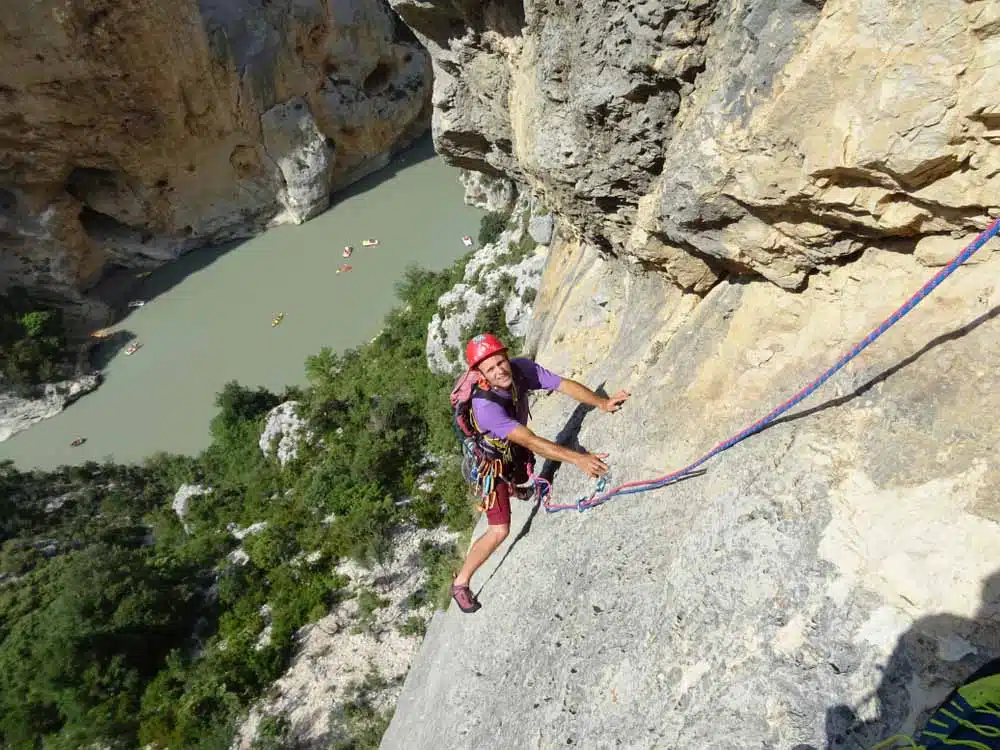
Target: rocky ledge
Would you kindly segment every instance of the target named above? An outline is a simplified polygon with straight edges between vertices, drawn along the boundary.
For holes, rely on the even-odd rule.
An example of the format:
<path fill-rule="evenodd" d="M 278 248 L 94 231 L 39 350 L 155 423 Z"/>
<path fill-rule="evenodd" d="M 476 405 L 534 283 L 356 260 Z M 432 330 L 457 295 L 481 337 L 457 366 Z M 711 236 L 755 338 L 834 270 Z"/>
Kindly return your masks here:
<path fill-rule="evenodd" d="M 0 443 L 36 423 L 56 415 L 72 402 L 97 388 L 101 381 L 101 377 L 98 373 L 79 376 L 70 380 L 46 384 L 40 387 L 40 392 L 36 397 L 24 398 L 9 392 L 0 392 Z"/>
<path fill-rule="evenodd" d="M 725 275 L 753 273 L 787 289 L 800 289 L 810 274 L 857 257 L 867 246 L 906 252 L 919 242 L 936 242 L 983 228 L 990 217 L 1000 215 L 1000 111 L 987 83 L 1000 60 L 1000 8 L 982 0 L 825 0 L 677 0 L 663 3 L 622 0 L 608 3 L 493 0 L 486 3 L 392 0 L 392 5 L 428 48 L 435 67 L 433 133 L 439 152 L 454 165 L 526 184 L 572 230 L 601 250 L 656 269 L 679 286 L 703 294 Z"/>

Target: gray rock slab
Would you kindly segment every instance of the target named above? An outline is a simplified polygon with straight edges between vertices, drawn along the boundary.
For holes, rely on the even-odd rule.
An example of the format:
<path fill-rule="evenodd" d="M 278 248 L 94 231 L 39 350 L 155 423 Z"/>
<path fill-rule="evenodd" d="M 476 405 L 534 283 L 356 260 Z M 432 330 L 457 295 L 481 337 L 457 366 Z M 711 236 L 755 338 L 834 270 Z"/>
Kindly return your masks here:
<path fill-rule="evenodd" d="M 532 216 L 529 221 L 528 232 L 537 243 L 544 245 L 548 245 L 551 241 L 554 228 L 554 216 L 550 213 L 538 216 Z"/>
<path fill-rule="evenodd" d="M 452 608 L 437 617 L 409 675 L 382 748 L 714 748 L 723 749 L 868 747 L 900 731 L 912 733 L 931 709 L 980 665 L 1000 655 L 1000 476 L 995 462 L 1000 362 L 999 294 L 990 280 L 1000 260 L 993 257 L 957 275 L 792 414 L 707 463 L 702 474 L 656 491 L 618 498 L 593 510 L 534 516 L 526 533 L 473 579 L 484 609 L 471 616 Z M 799 295 L 768 284 L 725 280 L 697 304 L 624 269 L 599 269 L 593 250 L 575 255 L 555 246 L 538 296 L 552 300 L 538 315 L 537 361 L 591 385 L 630 389 L 633 397 L 619 414 L 581 413 L 559 393 L 535 400 L 533 430 L 609 454 L 614 482 L 656 477 L 683 466 L 767 413 L 824 370 L 925 281 L 928 272 L 911 257 L 876 252 L 815 280 Z M 594 279 L 619 285 L 606 291 L 611 321 L 576 332 L 576 315 L 593 303 Z M 571 466 L 556 474 L 557 499 L 571 503 L 594 486 Z M 529 508 L 516 504 L 511 540 L 522 534 Z"/>

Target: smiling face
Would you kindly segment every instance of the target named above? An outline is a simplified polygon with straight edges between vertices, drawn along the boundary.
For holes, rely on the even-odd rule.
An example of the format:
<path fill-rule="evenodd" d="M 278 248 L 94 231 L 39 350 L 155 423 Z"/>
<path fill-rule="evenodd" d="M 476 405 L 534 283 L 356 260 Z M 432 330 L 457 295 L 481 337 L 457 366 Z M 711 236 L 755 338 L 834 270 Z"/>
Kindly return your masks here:
<path fill-rule="evenodd" d="M 512 387 L 513 383 L 511 364 L 505 352 L 499 352 L 482 361 L 477 367 L 491 387 L 508 390 Z"/>

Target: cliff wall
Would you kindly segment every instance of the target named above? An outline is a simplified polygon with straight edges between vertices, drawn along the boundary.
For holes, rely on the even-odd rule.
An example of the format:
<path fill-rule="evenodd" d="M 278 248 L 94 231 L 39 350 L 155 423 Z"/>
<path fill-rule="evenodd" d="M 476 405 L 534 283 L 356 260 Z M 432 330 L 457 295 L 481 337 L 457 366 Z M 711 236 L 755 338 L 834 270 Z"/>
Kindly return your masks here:
<path fill-rule="evenodd" d="M 516 179 L 555 212 L 557 226 L 534 309 L 526 352 L 551 369 L 608 391 L 631 390 L 631 401 L 616 415 L 589 412 L 558 395 L 538 397 L 532 407 L 537 434 L 611 456 L 612 484 L 665 475 L 759 419 L 833 364 L 999 214 L 1000 116 L 987 84 L 1000 62 L 1000 8 L 985 1 L 792 0 L 583 3 L 566 0 L 473 3 L 394 0 L 393 5 L 431 51 L 435 67 L 434 134 L 440 152 L 455 164 Z M 472 582 L 484 608 L 470 617 L 453 608 L 433 620 L 381 748 L 458 748 L 860 748 L 918 727 L 931 709 L 978 667 L 1000 656 L 999 476 L 995 469 L 998 342 L 997 239 L 931 296 L 792 414 L 704 465 L 704 472 L 656 492 L 619 498 L 591 511 L 550 516 L 519 503 L 507 543 Z M 571 503 L 594 490 L 580 472 L 564 465 L 553 483 L 558 502 Z"/>
<path fill-rule="evenodd" d="M 703 292 L 726 273 L 754 273 L 790 290 L 802 288 L 809 274 L 856 257 L 865 247 L 917 252 L 918 257 L 937 258 L 940 242 L 975 231 L 1000 212 L 1000 112 L 987 84 L 1000 59 L 1000 9 L 985 0 L 922 0 L 905 4 L 883 0 L 684 0 L 593 3 L 576 0 L 496 0 L 484 2 L 393 0 L 393 6 L 432 53 L 435 76 L 433 130 L 438 149 L 451 163 L 485 172 L 504 174 L 530 186 L 564 221 L 564 226 L 604 252 L 659 269 L 682 288 Z"/>
<path fill-rule="evenodd" d="M 26 286 L 34 296 L 78 303 L 68 311 L 93 320 L 103 312 L 81 296 L 111 266 L 149 268 L 196 247 L 252 234 L 273 223 L 302 221 L 327 207 L 331 193 L 381 166 L 426 128 L 430 111 L 430 64 L 426 53 L 388 8 L 376 0 L 328 3 L 321 0 L 184 0 L 166 4 L 142 0 L 46 0 L 33 3 L 9 3 L 0 8 L 0 63 L 7 72 L 0 93 L 0 289 L 13 285 Z"/>

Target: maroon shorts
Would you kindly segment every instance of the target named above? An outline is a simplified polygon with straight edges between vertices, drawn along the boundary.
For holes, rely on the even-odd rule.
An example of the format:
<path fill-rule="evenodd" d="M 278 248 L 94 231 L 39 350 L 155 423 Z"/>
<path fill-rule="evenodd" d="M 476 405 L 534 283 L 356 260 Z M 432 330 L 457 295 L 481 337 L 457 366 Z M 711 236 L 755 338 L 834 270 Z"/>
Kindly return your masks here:
<path fill-rule="evenodd" d="M 488 525 L 509 525 L 511 518 L 510 496 L 513 490 L 510 481 L 506 480 L 497 483 L 495 492 L 496 500 L 493 506 L 486 511 Z M 531 454 L 516 454 L 515 459 L 512 479 L 514 483 L 522 484 L 529 480 L 528 464 L 533 464 L 535 457 Z"/>

